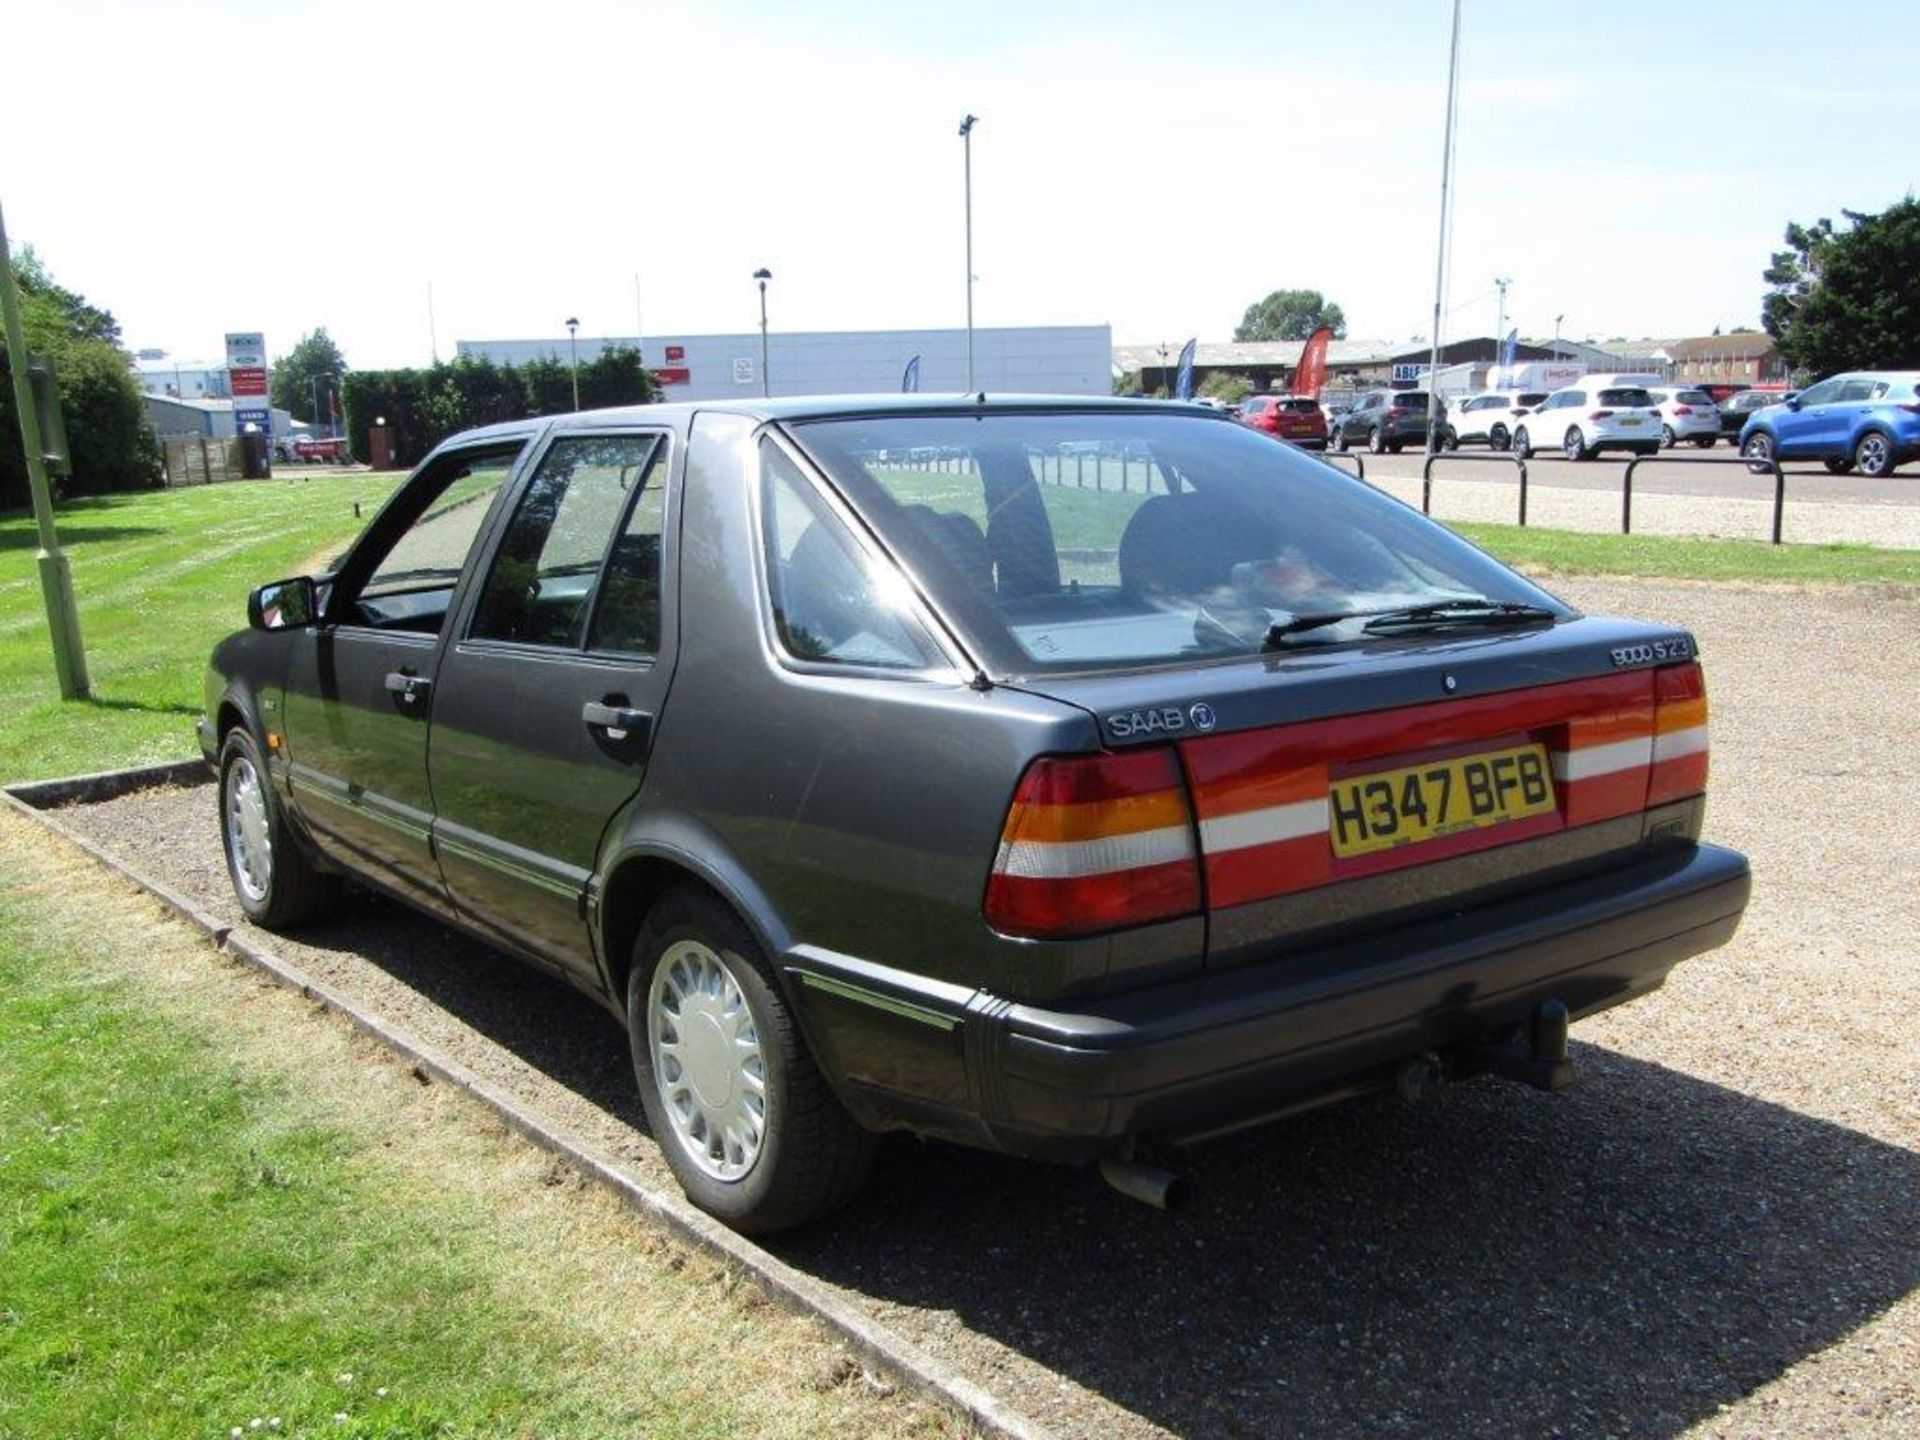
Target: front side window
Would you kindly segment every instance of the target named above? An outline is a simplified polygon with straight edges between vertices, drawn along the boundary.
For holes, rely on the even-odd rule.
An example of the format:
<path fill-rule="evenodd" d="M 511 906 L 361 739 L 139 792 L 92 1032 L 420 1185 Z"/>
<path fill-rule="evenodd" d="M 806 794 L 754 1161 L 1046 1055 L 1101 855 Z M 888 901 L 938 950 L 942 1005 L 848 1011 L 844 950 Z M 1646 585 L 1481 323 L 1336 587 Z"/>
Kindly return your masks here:
<path fill-rule="evenodd" d="M 468 633 L 470 638 L 571 648 L 582 645 L 603 565 L 615 533 L 650 480 L 648 463 L 659 441 L 654 435 L 573 436 L 554 442 L 523 493 L 497 549 Z M 653 548 L 653 598 L 658 602 L 658 544 Z"/>
<path fill-rule="evenodd" d="M 873 417 L 796 423 L 793 433 L 948 614 L 1004 672 L 1099 670 L 1259 653 L 1273 625 L 1292 616 L 1375 611 L 1447 599 L 1483 597 L 1562 608 L 1532 585 L 1423 517 L 1318 460 L 1270 444 L 1254 431 L 1205 419 L 1115 411 Z M 1357 628 L 1342 623 L 1302 643 L 1353 639 Z"/>
<path fill-rule="evenodd" d="M 897 670 L 926 668 L 934 663 L 934 647 L 912 615 L 910 592 L 901 576 L 869 559 L 790 458 L 772 440 L 761 446 L 763 519 L 771 606 L 777 635 L 787 653 L 799 660 Z M 928 458 L 899 461 L 940 471 L 954 462 L 937 450 L 915 446 L 912 451 Z"/>
<path fill-rule="evenodd" d="M 507 479 L 521 447 L 444 459 L 426 482 L 431 498 L 424 498 L 424 507 L 384 554 L 373 562 L 373 572 L 359 589 L 363 598 L 453 585 L 496 495 Z"/>

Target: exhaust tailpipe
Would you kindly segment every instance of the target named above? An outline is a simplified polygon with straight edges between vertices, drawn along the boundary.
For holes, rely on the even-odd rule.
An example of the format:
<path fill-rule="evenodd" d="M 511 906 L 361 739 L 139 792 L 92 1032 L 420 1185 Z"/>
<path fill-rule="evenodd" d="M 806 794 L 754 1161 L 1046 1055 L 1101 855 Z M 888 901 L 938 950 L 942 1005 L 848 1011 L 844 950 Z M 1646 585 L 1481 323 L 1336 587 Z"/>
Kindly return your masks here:
<path fill-rule="evenodd" d="M 1162 1211 L 1171 1212 L 1184 1208 L 1190 1198 L 1190 1184 L 1184 1177 L 1160 1168 L 1114 1157 L 1105 1157 L 1099 1163 L 1099 1170 L 1104 1180 L 1118 1192 Z"/>

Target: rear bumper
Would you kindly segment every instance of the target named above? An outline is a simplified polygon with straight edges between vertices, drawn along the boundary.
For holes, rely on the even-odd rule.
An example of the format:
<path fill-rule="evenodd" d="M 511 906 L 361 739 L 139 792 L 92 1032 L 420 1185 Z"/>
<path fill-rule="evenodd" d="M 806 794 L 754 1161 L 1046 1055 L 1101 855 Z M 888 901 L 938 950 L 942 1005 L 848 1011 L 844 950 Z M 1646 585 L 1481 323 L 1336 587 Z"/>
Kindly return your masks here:
<path fill-rule="evenodd" d="M 867 1123 L 906 1126 L 1032 1155 L 1069 1160 L 1094 1158 L 1133 1134 L 1190 1140 L 1327 1097 L 1382 1086 L 1410 1055 L 1457 1051 L 1527 1017 L 1542 1000 L 1560 1000 L 1577 1019 L 1657 988 L 1677 962 L 1721 945 L 1734 933 L 1747 902 L 1751 876 L 1745 857 L 1717 846 L 1689 845 L 1651 854 L 1627 866 L 1465 912 L 1067 1011 L 1014 1003 L 803 947 L 784 958 L 807 1000 L 807 1027 L 826 1068 Z"/>

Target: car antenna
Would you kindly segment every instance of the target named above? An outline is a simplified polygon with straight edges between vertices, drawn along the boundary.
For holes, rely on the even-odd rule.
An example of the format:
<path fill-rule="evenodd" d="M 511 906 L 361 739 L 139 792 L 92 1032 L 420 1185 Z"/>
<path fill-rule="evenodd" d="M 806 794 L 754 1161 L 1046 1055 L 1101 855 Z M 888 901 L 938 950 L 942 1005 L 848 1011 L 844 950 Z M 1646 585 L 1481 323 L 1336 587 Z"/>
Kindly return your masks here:
<path fill-rule="evenodd" d="M 977 669 L 969 684 L 969 688 L 982 693 L 990 692 L 994 687 L 992 681 L 983 670 Z"/>

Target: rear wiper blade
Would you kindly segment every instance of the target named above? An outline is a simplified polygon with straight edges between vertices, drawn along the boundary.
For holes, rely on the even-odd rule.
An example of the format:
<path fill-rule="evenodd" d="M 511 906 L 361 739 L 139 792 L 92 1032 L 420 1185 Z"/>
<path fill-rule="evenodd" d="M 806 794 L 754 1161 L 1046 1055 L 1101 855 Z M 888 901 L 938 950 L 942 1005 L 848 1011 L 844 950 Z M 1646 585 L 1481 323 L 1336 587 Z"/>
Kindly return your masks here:
<path fill-rule="evenodd" d="M 1275 649 L 1285 645 L 1289 637 L 1334 625 L 1344 621 L 1360 618 L 1369 612 L 1329 612 L 1324 613 L 1296 615 L 1274 623 L 1269 627 L 1263 645 L 1263 649 Z"/>
<path fill-rule="evenodd" d="M 1478 597 L 1462 597 L 1373 614 L 1362 629 L 1372 634 L 1442 625 L 1487 625 L 1520 624 L 1560 619 L 1557 611 L 1525 602 L 1500 601 Z"/>

